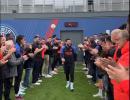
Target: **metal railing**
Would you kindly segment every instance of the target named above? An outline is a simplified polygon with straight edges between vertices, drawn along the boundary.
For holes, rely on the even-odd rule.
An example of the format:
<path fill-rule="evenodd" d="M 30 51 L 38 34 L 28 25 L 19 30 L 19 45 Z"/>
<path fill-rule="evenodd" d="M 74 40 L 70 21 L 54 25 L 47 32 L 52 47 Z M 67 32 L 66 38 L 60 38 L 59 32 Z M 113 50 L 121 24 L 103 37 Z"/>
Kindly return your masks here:
<path fill-rule="evenodd" d="M 128 11 L 129 9 L 129 0 L 0 0 L 0 12 L 3 13 L 41 13 L 64 12 L 90 12 L 107 11 Z"/>

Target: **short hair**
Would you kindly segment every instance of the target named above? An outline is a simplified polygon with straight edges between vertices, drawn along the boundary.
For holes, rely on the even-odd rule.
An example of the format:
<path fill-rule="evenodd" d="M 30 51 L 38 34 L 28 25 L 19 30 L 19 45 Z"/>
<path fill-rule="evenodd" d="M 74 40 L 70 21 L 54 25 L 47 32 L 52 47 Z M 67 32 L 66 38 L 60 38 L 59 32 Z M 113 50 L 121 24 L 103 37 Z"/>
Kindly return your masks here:
<path fill-rule="evenodd" d="M 56 38 L 56 37 L 55 33 L 52 37 L 52 38 Z"/>
<path fill-rule="evenodd" d="M 122 30 L 126 29 L 127 24 L 125 23 L 123 24 L 118 28 Z"/>
<path fill-rule="evenodd" d="M 11 40 L 15 41 L 15 36 L 14 38 L 13 34 L 9 33 L 7 34 L 6 35 L 6 40 Z"/>
<path fill-rule="evenodd" d="M 125 30 L 116 29 L 111 32 L 111 37 L 114 33 L 114 35 L 120 35 L 121 37 L 122 38 L 128 40 L 129 38 L 129 33 Z M 113 41 L 114 41 L 112 38 L 110 39 Z"/>
<path fill-rule="evenodd" d="M 125 40 L 129 40 L 129 35 L 128 31 L 124 30 L 121 30 L 122 38 L 127 39 Z"/>
<path fill-rule="evenodd" d="M 67 40 L 72 40 L 68 38 L 69 39 L 65 39 L 65 42 L 69 41 Z"/>
<path fill-rule="evenodd" d="M 98 39 L 102 42 L 105 42 L 105 37 L 102 37 Z"/>
<path fill-rule="evenodd" d="M 109 35 L 105 40 L 109 42 L 113 42 L 111 40 L 111 37 Z"/>
<path fill-rule="evenodd" d="M 41 38 L 37 35 L 33 37 L 35 38 L 33 39 L 39 38 Z"/>
<path fill-rule="evenodd" d="M 7 36 L 5 37 L 10 37 L 11 34 L 9 33 L 5 35 Z"/>
<path fill-rule="evenodd" d="M 18 35 L 16 39 L 16 43 L 21 44 L 21 40 L 24 39 L 24 35 Z"/>

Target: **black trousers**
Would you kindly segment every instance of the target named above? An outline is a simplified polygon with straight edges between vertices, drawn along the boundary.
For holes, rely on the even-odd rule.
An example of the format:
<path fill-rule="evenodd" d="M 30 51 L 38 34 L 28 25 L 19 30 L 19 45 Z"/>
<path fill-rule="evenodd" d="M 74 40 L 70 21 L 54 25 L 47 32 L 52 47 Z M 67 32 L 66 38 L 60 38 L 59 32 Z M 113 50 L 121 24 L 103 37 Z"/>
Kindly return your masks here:
<path fill-rule="evenodd" d="M 12 82 L 13 78 L 6 78 L 8 79 L 4 79 L 4 94 L 5 100 L 11 100 L 10 97 L 10 92 L 12 84 Z"/>
<path fill-rule="evenodd" d="M 54 71 L 54 67 L 55 69 L 58 62 L 59 58 L 57 55 L 54 55 L 52 65 L 52 71 Z"/>
<path fill-rule="evenodd" d="M 74 71 L 75 67 L 74 63 L 65 63 L 64 66 L 64 70 L 66 77 L 66 81 L 74 82 Z"/>
<path fill-rule="evenodd" d="M 58 59 L 57 57 L 58 62 L 57 60 L 57 65 L 60 66 L 62 65 L 61 56 L 61 54 L 58 54 Z"/>
<path fill-rule="evenodd" d="M 0 100 L 2 100 L 3 88 L 3 79 L 0 79 Z"/>
<path fill-rule="evenodd" d="M 42 72 L 44 60 L 45 59 L 41 59 L 39 67 L 39 77 L 42 77 Z"/>
<path fill-rule="evenodd" d="M 40 60 L 34 60 L 34 63 L 32 75 L 32 83 L 36 83 L 40 77 L 40 70 L 43 62 L 42 59 L 38 59 Z"/>
<path fill-rule="evenodd" d="M 96 64 L 95 66 L 94 61 L 91 61 L 90 64 L 89 69 L 89 73 L 88 71 L 89 75 L 93 76 L 92 81 L 92 82 L 96 83 Z"/>
<path fill-rule="evenodd" d="M 10 92 L 12 84 L 12 82 L 13 78 L 7 78 L 5 79 L 0 79 L 0 100 L 2 100 L 3 89 L 4 87 L 4 100 L 11 100 L 10 97 Z"/>
<path fill-rule="evenodd" d="M 113 93 L 114 95 L 113 85 L 111 83 L 110 78 L 108 84 L 109 84 L 107 94 L 107 99 L 110 100 L 114 100 L 114 96 Z"/>
<path fill-rule="evenodd" d="M 18 74 L 15 78 L 15 82 L 14 86 L 15 94 L 19 94 L 18 93 L 20 87 L 20 83 L 22 79 L 23 69 L 23 64 L 20 64 L 22 65 L 17 66 L 17 72 Z"/>

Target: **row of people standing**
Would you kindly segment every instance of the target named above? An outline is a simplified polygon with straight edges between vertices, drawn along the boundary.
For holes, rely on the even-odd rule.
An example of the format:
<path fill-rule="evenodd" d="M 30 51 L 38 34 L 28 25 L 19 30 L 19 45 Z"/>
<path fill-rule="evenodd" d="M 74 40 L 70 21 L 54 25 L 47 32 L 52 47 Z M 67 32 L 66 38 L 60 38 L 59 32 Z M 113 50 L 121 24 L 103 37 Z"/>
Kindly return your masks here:
<path fill-rule="evenodd" d="M 57 70 L 56 67 L 58 64 L 61 65 L 61 59 L 60 52 L 62 45 L 59 39 L 55 38 L 54 39 L 50 38 L 49 37 L 46 41 L 44 38 L 40 38 L 39 36 L 35 36 L 32 44 L 27 44 L 24 36 L 22 35 L 17 36 L 16 41 L 12 38 L 11 34 L 9 35 L 8 33 L 8 35 L 0 37 L 0 46 L 1 44 L 0 51 L 1 58 L 0 61 L 0 80 L 1 78 L 0 85 L 0 100 L 2 100 L 3 86 L 4 84 L 4 94 L 5 100 L 10 100 L 10 91 L 12 84 L 14 85 L 15 95 L 16 99 L 23 98 L 24 93 L 26 89 L 30 86 L 30 78 L 32 74 L 32 84 L 35 85 L 40 85 L 40 82 L 42 82 L 41 77 L 43 76 L 46 78 L 50 78 L 55 74 L 57 74 Z M 25 68 L 25 73 L 23 81 L 22 82 L 23 71 Z"/>
<path fill-rule="evenodd" d="M 0 36 L 0 43 L 1 41 L 0 45 L 1 51 L 0 50 L 1 54 L 1 58 L 0 73 L 1 74 L 0 81 L 0 100 L 2 100 L 2 94 L 4 93 L 4 96 L 5 100 L 10 100 L 10 92 L 13 80 L 14 79 L 15 79 L 14 84 L 14 89 L 16 96 L 16 98 L 19 93 L 20 93 L 19 88 L 22 76 L 22 66 L 25 60 L 26 61 L 28 59 L 27 55 L 23 55 L 23 51 L 24 50 L 20 49 L 24 43 L 24 41 L 23 36 L 18 36 L 16 42 L 17 42 L 16 44 L 16 48 L 13 41 L 11 40 L 5 40 L 7 39 L 3 36 Z M 23 41 L 20 41 L 21 40 Z M 3 91 L 4 89 L 4 92 Z"/>
<path fill-rule="evenodd" d="M 99 89 L 98 93 L 92 96 L 95 97 L 105 98 L 105 100 L 129 100 L 129 74 L 128 76 L 129 70 L 129 31 L 129 27 L 124 28 L 126 29 L 116 29 L 111 32 L 111 36 L 106 34 L 106 35 L 99 36 L 96 38 L 91 38 L 85 39 L 83 45 L 81 44 L 80 43 L 79 48 L 83 51 L 85 55 L 84 56 L 86 66 L 85 70 L 87 70 L 86 74 L 87 78 L 91 78 L 92 83 L 94 83 Z M 129 22 L 128 21 L 127 26 L 129 26 Z M 121 77 L 126 76 L 123 78 Z M 120 74 L 121 72 L 122 74 L 122 75 Z M 94 47 L 93 45 L 94 43 Z"/>

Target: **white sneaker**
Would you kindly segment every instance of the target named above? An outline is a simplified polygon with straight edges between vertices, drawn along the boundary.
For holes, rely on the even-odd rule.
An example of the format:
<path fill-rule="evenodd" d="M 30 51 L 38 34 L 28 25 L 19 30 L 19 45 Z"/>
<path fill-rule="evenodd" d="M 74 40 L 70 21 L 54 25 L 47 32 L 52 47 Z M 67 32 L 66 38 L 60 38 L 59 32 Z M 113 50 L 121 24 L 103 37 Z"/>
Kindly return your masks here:
<path fill-rule="evenodd" d="M 59 74 L 57 72 L 53 71 L 52 72 L 53 75 Z"/>
<path fill-rule="evenodd" d="M 54 68 L 54 71 L 57 72 L 59 70 L 56 68 Z"/>
<path fill-rule="evenodd" d="M 67 80 L 66 87 L 67 88 L 69 88 L 70 84 L 69 80 L 68 82 Z"/>
<path fill-rule="evenodd" d="M 84 66 L 86 66 L 86 64 L 81 64 Z"/>
<path fill-rule="evenodd" d="M 73 91 L 74 89 L 73 85 L 75 84 L 72 82 L 70 84 L 70 90 Z"/>
<path fill-rule="evenodd" d="M 86 75 L 88 79 L 89 77 L 89 79 L 93 77 L 90 75 Z"/>
<path fill-rule="evenodd" d="M 53 74 L 51 70 L 49 74 L 49 75 L 53 76 Z"/>
<path fill-rule="evenodd" d="M 15 98 L 16 97 L 22 96 L 19 94 L 15 94 Z"/>
<path fill-rule="evenodd" d="M 40 83 L 43 81 L 41 80 L 36 81 L 39 83 Z"/>
<path fill-rule="evenodd" d="M 85 67 L 81 69 L 84 71 L 86 71 L 88 69 Z"/>
<path fill-rule="evenodd" d="M 15 94 L 15 97 L 18 97 L 19 95 L 20 94 Z"/>
<path fill-rule="evenodd" d="M 22 84 L 20 87 L 20 88 L 26 90 L 27 88 L 28 87 L 24 87 Z"/>
<path fill-rule="evenodd" d="M 100 97 L 100 94 L 98 93 L 94 95 L 92 96 L 94 97 Z"/>
<path fill-rule="evenodd" d="M 102 94 L 99 92 L 97 94 L 93 95 L 93 97 L 97 97 L 104 98 Z"/>
<path fill-rule="evenodd" d="M 41 84 L 37 82 L 35 83 L 34 84 L 34 85 L 39 86 Z"/>
<path fill-rule="evenodd" d="M 24 89 L 20 88 L 19 91 L 21 92 L 23 92 L 27 89 Z"/>
<path fill-rule="evenodd" d="M 26 94 L 26 93 L 19 91 L 17 95 L 15 96 L 19 95 L 17 96 L 22 96 Z"/>
<path fill-rule="evenodd" d="M 88 75 L 88 71 L 85 71 L 85 74 Z"/>
<path fill-rule="evenodd" d="M 19 89 L 20 92 L 23 92 L 28 88 L 24 87 L 21 83 Z"/>
<path fill-rule="evenodd" d="M 51 78 L 52 76 L 48 74 L 44 77 L 47 78 Z"/>
<path fill-rule="evenodd" d="M 42 77 L 45 77 L 45 74 L 42 74 Z"/>

